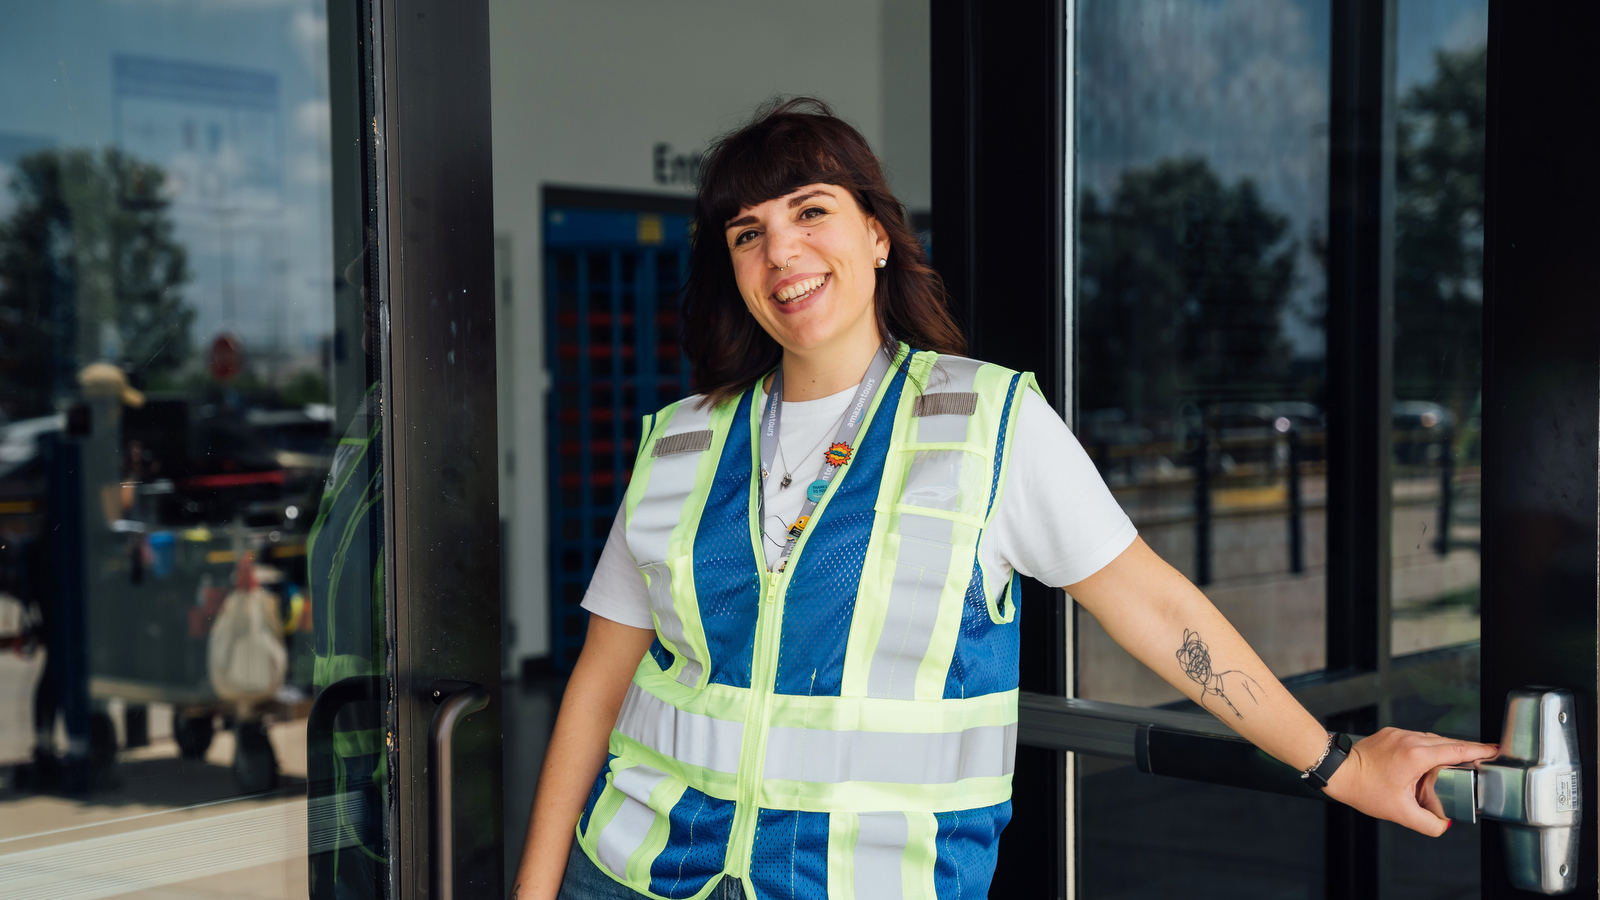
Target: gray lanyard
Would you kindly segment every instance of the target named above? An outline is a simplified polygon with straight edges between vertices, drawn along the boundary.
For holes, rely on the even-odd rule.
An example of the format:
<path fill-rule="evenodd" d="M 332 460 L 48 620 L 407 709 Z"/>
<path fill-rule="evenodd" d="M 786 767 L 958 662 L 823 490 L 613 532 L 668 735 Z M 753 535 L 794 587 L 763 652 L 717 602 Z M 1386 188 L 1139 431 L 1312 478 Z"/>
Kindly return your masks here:
<path fill-rule="evenodd" d="M 816 479 L 808 485 L 799 515 L 789 529 L 787 540 L 773 571 L 783 570 L 812 513 L 834 476 L 844 464 L 848 463 L 855 450 L 855 440 L 869 405 L 892 362 L 887 350 L 880 350 L 875 355 L 855 395 L 853 403 L 824 456 L 824 461 Z M 758 525 L 764 541 L 766 532 L 765 499 L 765 481 L 772 470 L 781 423 L 783 371 L 781 364 L 774 376 L 766 407 L 761 438 L 761 483 Z"/>

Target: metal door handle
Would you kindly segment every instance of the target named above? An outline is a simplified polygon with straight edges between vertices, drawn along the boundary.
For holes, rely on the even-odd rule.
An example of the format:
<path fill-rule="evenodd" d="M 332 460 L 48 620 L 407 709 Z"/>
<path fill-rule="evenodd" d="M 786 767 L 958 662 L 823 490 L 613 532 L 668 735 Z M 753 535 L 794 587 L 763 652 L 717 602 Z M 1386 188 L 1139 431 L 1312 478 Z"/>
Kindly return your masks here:
<path fill-rule="evenodd" d="M 432 856 L 430 866 L 433 876 L 432 900 L 453 900 L 453 761 L 452 740 L 455 728 L 461 718 L 486 708 L 490 699 L 487 689 L 476 683 L 446 680 L 432 682 L 430 689 L 433 702 L 437 704 L 430 724 L 429 758 L 429 774 Z"/>
<path fill-rule="evenodd" d="M 1508 695 L 1499 758 L 1472 766 L 1441 769 L 1433 790 L 1448 818 L 1474 824 L 1480 817 L 1501 822 L 1505 845 L 1508 877 L 1519 889 L 1550 895 L 1569 893 L 1576 887 L 1581 817 L 1581 771 L 1574 696 L 1567 690 L 1532 688 L 1511 691 Z"/>

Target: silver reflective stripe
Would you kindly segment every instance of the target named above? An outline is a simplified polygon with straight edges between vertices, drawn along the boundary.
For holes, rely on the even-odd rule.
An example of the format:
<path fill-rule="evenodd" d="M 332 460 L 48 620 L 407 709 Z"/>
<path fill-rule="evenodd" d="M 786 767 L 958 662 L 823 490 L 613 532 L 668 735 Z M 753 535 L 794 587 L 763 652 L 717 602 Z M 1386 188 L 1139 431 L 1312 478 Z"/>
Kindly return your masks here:
<path fill-rule="evenodd" d="M 853 781 L 924 785 L 949 784 L 966 778 L 1010 775 L 1013 771 L 1017 727 L 1015 723 L 1003 726 L 979 726 L 956 732 L 932 733 L 901 733 L 827 730 L 786 727 L 769 728 L 764 778 L 838 784 Z"/>
<path fill-rule="evenodd" d="M 908 840 L 908 822 L 903 812 L 860 813 L 857 841 L 853 853 L 854 895 L 857 900 L 901 900 L 903 896 L 902 873 L 902 859 Z"/>
<path fill-rule="evenodd" d="M 950 563 L 953 522 L 949 520 L 904 513 L 899 521 L 900 548 L 888 597 L 884 624 L 873 653 L 868 679 L 868 696 L 901 699 L 914 699 L 917 673 L 932 636 L 939 614 L 940 602 Z"/>
<path fill-rule="evenodd" d="M 742 723 L 718 719 L 677 709 L 634 684 L 630 684 L 616 726 L 618 731 L 643 745 L 683 763 L 729 774 L 737 773 L 743 733 Z"/>
<path fill-rule="evenodd" d="M 697 469 L 703 457 L 703 453 L 672 453 L 652 460 L 644 493 L 627 524 L 627 543 L 636 561 L 642 564 L 668 559 L 670 535 L 682 516 L 684 504 L 695 485 Z M 705 431 L 709 422 L 710 408 L 696 409 L 695 397 L 680 402 L 665 430 L 666 434 L 657 436 L 658 442 L 683 433 Z"/>
<path fill-rule="evenodd" d="M 968 358 L 949 356 L 940 356 L 931 372 L 925 397 L 938 394 L 964 394 L 972 392 L 976 373 L 983 363 Z M 928 412 L 919 414 L 917 436 L 918 442 L 962 442 L 966 440 L 970 413 L 955 415 Z"/>
<path fill-rule="evenodd" d="M 666 562 L 656 562 L 640 567 L 646 577 L 651 606 L 657 617 L 659 634 L 663 638 L 670 641 L 675 652 L 687 661 L 678 677 L 678 681 L 687 686 L 697 686 L 703 665 L 693 656 L 693 649 L 686 640 L 684 625 L 673 604 L 671 570 Z"/>
<path fill-rule="evenodd" d="M 602 864 L 614 875 L 625 877 L 628 859 L 643 843 L 656 817 L 656 812 L 647 805 L 650 794 L 666 776 L 661 772 L 647 766 L 639 765 L 621 771 L 613 776 L 612 787 L 624 795 L 622 805 L 602 831 L 597 841 L 596 850 Z"/>

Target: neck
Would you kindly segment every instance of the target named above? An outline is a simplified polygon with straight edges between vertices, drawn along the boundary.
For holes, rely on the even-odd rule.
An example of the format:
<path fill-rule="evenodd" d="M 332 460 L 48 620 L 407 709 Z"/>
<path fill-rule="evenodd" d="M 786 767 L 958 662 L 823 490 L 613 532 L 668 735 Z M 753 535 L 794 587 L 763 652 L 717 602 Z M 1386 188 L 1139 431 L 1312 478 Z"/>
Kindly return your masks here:
<path fill-rule="evenodd" d="M 784 376 L 783 399 L 788 402 L 801 402 L 829 396 L 850 388 L 859 383 L 870 365 L 873 357 L 882 347 L 874 327 L 850 336 L 849 340 L 827 347 L 804 351 L 785 349 L 782 362 Z"/>

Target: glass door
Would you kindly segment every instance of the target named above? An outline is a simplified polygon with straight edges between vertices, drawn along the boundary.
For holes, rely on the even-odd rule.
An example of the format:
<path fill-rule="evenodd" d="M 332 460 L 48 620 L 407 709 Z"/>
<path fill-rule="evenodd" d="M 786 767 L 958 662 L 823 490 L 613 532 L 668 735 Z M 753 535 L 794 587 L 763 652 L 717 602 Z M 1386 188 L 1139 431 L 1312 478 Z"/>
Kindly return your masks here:
<path fill-rule="evenodd" d="M 483 40 L 482 17 L 464 11 L 422 35 L 387 6 L 345 0 L 4 3 L 0 4 L 0 639 L 0 877 L 8 896 L 418 897 L 449 867 L 429 860 L 432 841 L 461 885 L 499 890 L 499 827 L 449 829 L 437 796 L 498 824 L 498 721 L 492 698 L 499 647 L 493 464 L 477 469 L 462 442 L 494 441 L 494 357 L 487 203 L 456 205 L 447 224 L 483 245 L 460 255 L 465 275 L 420 253 L 399 262 L 392 234 L 441 226 L 399 217 L 387 191 L 402 189 L 416 211 L 488 174 L 487 154 L 446 171 L 420 146 L 397 166 L 384 128 L 453 123 L 466 141 L 486 136 L 465 111 L 439 123 L 448 92 L 488 89 L 445 76 L 405 104 L 396 85 L 442 42 Z M 468 299 L 421 312 L 435 272 Z M 412 336 L 441 331 L 455 340 L 447 349 Z M 437 777 L 454 749 L 456 784 Z"/>
<path fill-rule="evenodd" d="M 1548 175 L 1582 168 L 1558 111 L 1583 91 L 1551 52 L 1550 22 L 1479 0 L 1255 0 L 1185 4 L 1067 0 L 1022 25 L 973 3 L 949 3 L 934 14 L 935 189 L 941 272 L 966 311 L 977 355 L 1035 370 L 1146 540 L 1206 592 L 1326 727 L 1363 735 L 1386 725 L 1500 741 L 1509 691 L 1540 684 L 1570 690 L 1580 719 L 1594 706 L 1594 388 L 1595 344 L 1579 254 L 1558 237 L 1588 201 L 1569 179 L 1554 197 Z M 1432 840 L 1327 803 L 1289 770 L 1243 743 L 1127 655 L 1060 593 L 1041 589 L 1025 599 L 1023 671 L 1015 820 L 1002 846 L 996 891 L 1099 898 L 1187 896 L 1418 897 L 1513 896 L 1519 861 L 1510 820 L 1454 829 Z M 1593 893 L 1593 829 L 1581 832 L 1576 868 L 1549 872 Z M 1016 199 L 1015 185 L 1062 183 L 1060 206 Z M 1573 756 L 1594 760 L 1592 721 L 1572 730 Z M 1570 780 L 1551 794 L 1551 809 L 1586 802 Z M 1059 264 L 1057 283 L 1020 260 Z M 1040 325 L 1025 334 L 1007 324 L 1020 318 Z"/>

